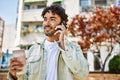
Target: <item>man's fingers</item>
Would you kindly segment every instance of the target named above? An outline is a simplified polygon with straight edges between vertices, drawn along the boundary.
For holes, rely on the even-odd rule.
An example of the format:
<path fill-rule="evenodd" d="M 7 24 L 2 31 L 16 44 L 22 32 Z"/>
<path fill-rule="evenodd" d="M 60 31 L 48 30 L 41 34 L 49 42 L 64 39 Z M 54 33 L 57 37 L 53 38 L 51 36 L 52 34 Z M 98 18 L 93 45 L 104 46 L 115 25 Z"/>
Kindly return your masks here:
<path fill-rule="evenodd" d="M 63 32 L 61 30 L 57 30 L 54 34 L 54 35 L 61 34 Z"/>
<path fill-rule="evenodd" d="M 15 58 L 12 58 L 10 61 L 10 72 L 13 73 L 19 72 L 23 70 L 23 66 L 24 66 L 20 61 Z"/>
<path fill-rule="evenodd" d="M 23 70 L 23 66 L 14 66 L 10 68 L 10 71 L 13 72 L 19 72 Z"/>

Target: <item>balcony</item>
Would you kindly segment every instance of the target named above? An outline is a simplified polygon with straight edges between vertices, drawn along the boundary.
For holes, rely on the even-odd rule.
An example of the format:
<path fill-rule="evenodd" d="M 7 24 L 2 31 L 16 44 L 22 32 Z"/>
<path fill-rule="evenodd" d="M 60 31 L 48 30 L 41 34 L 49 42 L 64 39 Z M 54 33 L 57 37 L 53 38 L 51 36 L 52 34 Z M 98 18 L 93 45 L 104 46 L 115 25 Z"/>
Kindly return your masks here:
<path fill-rule="evenodd" d="M 22 14 L 22 22 L 41 22 L 43 20 L 41 16 L 41 14 L 43 9 L 34 9 L 32 10 L 24 10 Z"/>

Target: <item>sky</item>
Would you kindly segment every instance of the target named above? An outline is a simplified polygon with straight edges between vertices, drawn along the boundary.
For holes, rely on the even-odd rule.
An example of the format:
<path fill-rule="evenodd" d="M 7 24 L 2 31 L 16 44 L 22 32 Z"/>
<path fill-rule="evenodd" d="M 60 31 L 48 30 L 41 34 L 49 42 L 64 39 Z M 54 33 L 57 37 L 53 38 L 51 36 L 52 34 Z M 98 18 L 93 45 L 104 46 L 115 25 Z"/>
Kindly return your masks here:
<path fill-rule="evenodd" d="M 18 8 L 17 4 L 18 6 L 18 0 L 0 0 L 0 16 L 5 22 L 5 24 L 16 24 L 17 12 L 17 6 Z"/>

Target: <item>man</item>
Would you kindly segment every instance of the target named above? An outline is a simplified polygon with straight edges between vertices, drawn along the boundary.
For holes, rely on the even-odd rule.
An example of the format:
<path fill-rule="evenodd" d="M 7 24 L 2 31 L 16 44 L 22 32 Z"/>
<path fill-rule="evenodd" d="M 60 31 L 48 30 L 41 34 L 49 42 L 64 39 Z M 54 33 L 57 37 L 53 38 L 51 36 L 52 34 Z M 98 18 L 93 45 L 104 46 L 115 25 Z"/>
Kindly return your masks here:
<path fill-rule="evenodd" d="M 28 57 L 27 58 L 26 71 L 22 74 L 18 74 L 16 73 L 22 71 L 23 64 L 20 63 L 16 58 L 12 58 L 10 62 L 10 67 L 9 74 L 8 76 L 10 80 L 73 80 L 73 77 L 77 79 L 75 80 L 81 80 L 85 78 L 87 76 L 88 72 L 88 64 L 85 58 L 84 57 L 82 52 L 79 46 L 75 43 L 69 42 L 66 38 L 67 31 L 66 27 L 65 27 L 68 20 L 67 17 L 68 17 L 65 12 L 65 10 L 61 7 L 57 5 L 53 5 L 49 7 L 47 7 L 45 8 L 42 13 L 42 17 L 44 18 L 43 25 L 44 31 L 46 36 L 44 41 L 42 42 L 44 43 L 36 44 L 35 44 L 30 48 Z"/>

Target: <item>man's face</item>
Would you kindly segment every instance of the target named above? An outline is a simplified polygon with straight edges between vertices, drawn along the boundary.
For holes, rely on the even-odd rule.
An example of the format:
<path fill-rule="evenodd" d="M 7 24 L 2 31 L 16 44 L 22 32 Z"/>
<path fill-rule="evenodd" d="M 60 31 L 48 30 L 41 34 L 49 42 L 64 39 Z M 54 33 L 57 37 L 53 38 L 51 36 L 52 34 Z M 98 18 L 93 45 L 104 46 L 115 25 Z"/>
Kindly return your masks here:
<path fill-rule="evenodd" d="M 54 35 L 55 31 L 56 33 L 55 27 L 60 24 L 61 20 L 60 16 L 56 14 L 54 14 L 50 11 L 48 12 L 44 15 L 44 19 L 43 24 L 45 35 L 50 37 Z"/>

